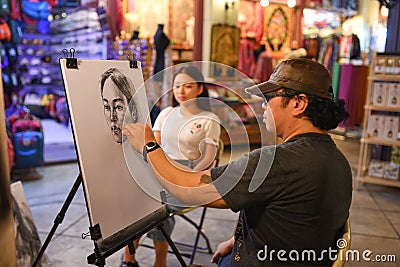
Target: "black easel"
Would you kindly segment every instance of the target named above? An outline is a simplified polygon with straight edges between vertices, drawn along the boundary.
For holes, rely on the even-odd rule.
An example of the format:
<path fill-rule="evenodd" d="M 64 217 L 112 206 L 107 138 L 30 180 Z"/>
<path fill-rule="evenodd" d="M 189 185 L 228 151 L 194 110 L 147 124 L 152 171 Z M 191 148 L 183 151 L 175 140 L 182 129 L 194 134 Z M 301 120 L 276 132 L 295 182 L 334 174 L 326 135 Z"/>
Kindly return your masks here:
<path fill-rule="evenodd" d="M 171 239 L 162 226 L 163 221 L 171 216 L 171 214 L 167 209 L 165 205 L 163 207 L 149 214 L 135 223 L 135 224 L 122 229 L 112 237 L 103 239 L 101 232 L 100 225 L 98 224 L 90 226 L 89 229 L 90 236 L 94 243 L 94 253 L 88 256 L 87 260 L 89 264 L 93 264 L 97 266 L 104 266 L 106 258 L 125 246 L 128 245 L 131 253 L 134 251 L 131 244 L 133 240 L 142 234 L 155 227 L 161 230 L 182 266 L 186 267 L 186 265 Z M 32 266 L 33 267 L 37 266 L 57 228 L 59 224 L 61 224 L 65 216 L 65 214 L 73 199 L 81 183 L 83 183 L 83 178 L 80 172 L 69 194 L 54 222 L 53 226 L 47 237 Z M 78 69 L 78 63 L 77 58 L 73 57 L 76 49 L 72 48 L 68 51 L 67 49 L 63 49 L 64 58 L 59 60 L 65 60 L 66 67 L 69 69 Z M 135 60 L 133 55 L 133 59 L 129 59 L 130 68 L 138 68 L 138 61 Z"/>
<path fill-rule="evenodd" d="M 79 174 L 76 179 L 62 207 L 60 211 L 55 218 L 54 223 L 33 264 L 32 267 L 36 267 L 39 263 L 55 232 L 59 225 L 63 222 L 66 212 L 70 205 L 82 181 L 82 176 L 83 175 Z M 176 256 L 182 267 L 186 267 L 187 266 L 181 255 L 170 237 L 166 231 L 161 223 L 157 227 L 162 233 L 167 240 L 168 243 Z M 95 244 L 94 253 L 88 256 L 87 259 L 89 264 L 93 264 L 97 266 L 105 266 L 105 258 L 98 251 L 96 243 Z M 134 253 L 134 249 L 133 246 L 130 246 L 131 253 Z"/>
<path fill-rule="evenodd" d="M 83 175 L 79 174 L 76 179 L 74 184 L 65 201 L 60 211 L 56 217 L 54 221 L 53 227 L 51 229 L 47 237 L 36 258 L 32 266 L 33 267 L 37 266 L 47 247 L 57 228 L 62 222 L 65 216 L 66 212 L 72 201 L 82 181 L 82 176 Z"/>

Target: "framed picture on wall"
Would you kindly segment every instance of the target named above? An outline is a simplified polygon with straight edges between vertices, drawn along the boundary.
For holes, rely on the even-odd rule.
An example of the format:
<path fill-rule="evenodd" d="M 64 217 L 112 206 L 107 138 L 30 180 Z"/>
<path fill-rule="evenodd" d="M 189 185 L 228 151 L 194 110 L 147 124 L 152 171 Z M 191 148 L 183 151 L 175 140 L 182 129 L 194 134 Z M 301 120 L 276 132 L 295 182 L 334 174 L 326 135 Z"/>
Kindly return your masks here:
<path fill-rule="evenodd" d="M 273 56 L 283 56 L 285 51 L 291 49 L 291 43 L 293 24 L 292 20 L 293 14 L 293 10 L 285 5 L 273 4 L 264 9 L 265 18 L 264 21 L 264 34 L 263 38 L 266 42 L 267 46 L 267 50 L 271 52 Z"/>
<path fill-rule="evenodd" d="M 211 46 L 210 61 L 220 63 L 222 64 L 212 64 L 210 71 L 210 76 L 218 80 L 237 80 L 237 71 L 235 71 L 238 65 L 239 42 L 240 40 L 240 30 L 237 26 L 216 24 L 212 26 L 211 37 Z"/>

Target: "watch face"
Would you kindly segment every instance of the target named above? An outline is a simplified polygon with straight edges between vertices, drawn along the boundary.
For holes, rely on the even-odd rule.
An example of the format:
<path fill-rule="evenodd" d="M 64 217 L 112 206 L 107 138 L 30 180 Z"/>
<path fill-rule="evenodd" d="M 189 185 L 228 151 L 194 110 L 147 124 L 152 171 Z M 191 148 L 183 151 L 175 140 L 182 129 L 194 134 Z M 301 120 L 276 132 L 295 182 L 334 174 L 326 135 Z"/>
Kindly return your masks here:
<path fill-rule="evenodd" d="M 152 142 L 147 143 L 146 146 L 147 149 L 151 149 L 155 147 L 157 144 L 157 143 L 152 141 Z"/>
<path fill-rule="evenodd" d="M 147 152 L 150 152 L 160 147 L 157 142 L 151 141 L 152 142 L 148 142 L 145 146 Z"/>
<path fill-rule="evenodd" d="M 161 148 L 160 147 L 157 142 L 152 141 L 147 143 L 146 144 L 144 147 L 143 151 L 143 155 L 144 161 L 148 162 L 147 161 L 147 154 L 152 151 L 156 150 L 157 148 Z"/>

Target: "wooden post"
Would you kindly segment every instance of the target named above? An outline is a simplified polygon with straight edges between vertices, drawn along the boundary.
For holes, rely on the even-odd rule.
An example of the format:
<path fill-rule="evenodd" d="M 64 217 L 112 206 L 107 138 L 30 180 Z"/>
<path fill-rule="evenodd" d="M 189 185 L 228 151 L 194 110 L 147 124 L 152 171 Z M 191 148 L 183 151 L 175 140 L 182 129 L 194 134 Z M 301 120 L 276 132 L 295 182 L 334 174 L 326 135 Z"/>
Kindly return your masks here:
<path fill-rule="evenodd" d="M 1 253 L 0 262 L 0 266 L 16 266 L 16 250 L 14 229 L 13 208 L 11 203 L 9 161 L 6 138 L 5 114 L 4 109 L 4 98 L 3 85 L 1 73 L 1 68 L 0 70 L 0 156 L 1 154 L 0 161 L 0 227 L 1 231 L 0 240 L 0 249 Z"/>
<path fill-rule="evenodd" d="M 196 61 L 201 61 L 202 59 L 203 45 L 202 47 L 203 33 L 203 18 L 204 4 L 204 0 L 195 0 L 195 9 L 194 7 L 195 12 L 194 17 L 195 17 L 194 30 L 194 35 L 193 56 L 193 60 Z"/>

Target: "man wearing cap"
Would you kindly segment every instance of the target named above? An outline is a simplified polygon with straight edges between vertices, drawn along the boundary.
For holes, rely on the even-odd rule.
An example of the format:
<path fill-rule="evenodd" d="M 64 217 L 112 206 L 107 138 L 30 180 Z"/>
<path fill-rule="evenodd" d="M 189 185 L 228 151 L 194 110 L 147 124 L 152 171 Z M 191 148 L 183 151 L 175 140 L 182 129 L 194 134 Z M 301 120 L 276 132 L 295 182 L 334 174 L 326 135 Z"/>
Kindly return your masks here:
<path fill-rule="evenodd" d="M 267 82 L 246 89 L 247 93 L 259 95 L 265 98 L 263 119 L 268 131 L 275 129 L 277 136 L 283 139 L 283 143 L 275 146 L 266 146 L 256 149 L 236 160 L 204 172 L 190 172 L 179 169 L 170 163 L 161 149 L 154 145 L 155 139 L 150 128 L 138 123 L 126 125 L 124 132 L 132 146 L 139 152 L 143 152 L 162 186 L 182 202 L 193 205 L 201 205 L 218 208 L 227 208 L 240 213 L 236 231 L 231 239 L 219 245 L 211 261 L 222 266 L 330 266 L 335 259 L 338 241 L 341 235 L 341 230 L 348 217 L 352 194 L 352 175 L 348 162 L 326 131 L 334 128 L 349 115 L 344 108 L 344 101 L 333 99 L 330 73 L 323 65 L 307 59 L 292 59 L 281 62 L 276 68 Z"/>

